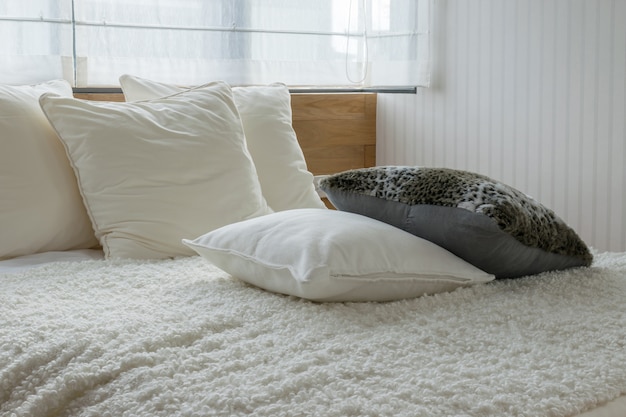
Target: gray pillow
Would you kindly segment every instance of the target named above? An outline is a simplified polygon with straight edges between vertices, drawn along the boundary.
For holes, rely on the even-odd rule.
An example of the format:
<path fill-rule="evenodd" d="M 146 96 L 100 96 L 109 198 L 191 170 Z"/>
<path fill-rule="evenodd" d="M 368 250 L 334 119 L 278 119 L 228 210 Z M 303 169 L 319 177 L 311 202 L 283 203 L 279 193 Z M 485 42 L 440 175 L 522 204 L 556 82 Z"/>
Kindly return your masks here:
<path fill-rule="evenodd" d="M 551 210 L 516 189 L 479 174 L 451 169 L 390 166 L 345 171 L 322 179 L 320 186 L 336 209 L 365 215 L 390 224 L 435 243 L 497 278 L 513 278 L 552 270 L 591 265 L 592 256 L 587 246 L 573 230 Z"/>

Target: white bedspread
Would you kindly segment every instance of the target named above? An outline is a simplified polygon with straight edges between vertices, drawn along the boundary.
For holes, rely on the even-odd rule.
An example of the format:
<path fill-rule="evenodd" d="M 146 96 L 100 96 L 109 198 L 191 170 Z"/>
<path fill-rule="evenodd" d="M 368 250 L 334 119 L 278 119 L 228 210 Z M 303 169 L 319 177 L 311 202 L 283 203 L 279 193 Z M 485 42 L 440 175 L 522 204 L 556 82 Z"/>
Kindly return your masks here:
<path fill-rule="evenodd" d="M 53 264 L 0 276 L 0 416 L 230 416 L 251 414 L 261 416 L 572 416 L 626 393 L 626 254 L 599 254 L 594 267 L 515 280 L 499 281 L 435 296 L 390 303 L 318 304 L 264 292 L 235 280 L 198 257 L 156 262 L 98 261 Z"/>

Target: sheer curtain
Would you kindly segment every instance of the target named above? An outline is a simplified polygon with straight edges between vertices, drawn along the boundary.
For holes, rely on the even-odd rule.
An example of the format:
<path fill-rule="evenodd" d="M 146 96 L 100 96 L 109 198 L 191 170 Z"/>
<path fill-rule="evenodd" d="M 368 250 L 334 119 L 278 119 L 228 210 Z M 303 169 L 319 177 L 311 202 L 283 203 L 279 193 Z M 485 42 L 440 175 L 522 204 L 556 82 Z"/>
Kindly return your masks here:
<path fill-rule="evenodd" d="M 65 78 L 77 87 L 117 86 L 119 74 L 127 73 L 167 82 L 189 85 L 220 79 L 236 85 L 268 83 L 278 81 L 295 86 L 427 86 L 429 81 L 429 48 L 430 0 L 57 0 L 3 0 L 0 4 L 0 35 L 3 40 L 0 50 L 0 83 L 34 82 L 54 78 Z"/>
<path fill-rule="evenodd" d="M 62 79 L 73 80 L 73 47 L 72 4 L 71 0 L 60 0 L 56 1 L 42 0 L 21 1 L 17 0 L 1 0 L 0 5 L 0 82 L 8 84 L 15 84 L 36 82 L 52 79 Z"/>

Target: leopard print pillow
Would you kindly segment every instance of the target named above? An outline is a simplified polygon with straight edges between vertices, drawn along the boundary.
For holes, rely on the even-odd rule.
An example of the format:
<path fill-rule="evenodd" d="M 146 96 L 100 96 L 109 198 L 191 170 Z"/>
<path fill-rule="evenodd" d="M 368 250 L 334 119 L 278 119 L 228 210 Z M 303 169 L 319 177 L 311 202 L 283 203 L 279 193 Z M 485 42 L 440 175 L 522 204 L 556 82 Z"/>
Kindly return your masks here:
<path fill-rule="evenodd" d="M 588 248 L 573 230 L 551 210 L 527 195 L 507 185 L 476 173 L 443 168 L 429 168 L 398 166 L 385 166 L 348 171 L 328 177 L 320 182 L 320 187 L 338 209 L 357 212 L 400 227 L 414 234 L 431 240 L 471 262 L 501 278 L 517 276 L 573 266 L 589 266 L 593 258 Z M 498 245 L 502 245 L 513 262 L 520 257 L 519 250 L 530 250 L 524 260 L 527 265 L 493 265 L 493 256 L 503 256 L 498 250 Z M 546 262 L 545 255 L 552 256 L 556 262 Z M 446 233 L 437 231 L 437 226 Z M 485 262 L 482 258 L 492 258 Z"/>

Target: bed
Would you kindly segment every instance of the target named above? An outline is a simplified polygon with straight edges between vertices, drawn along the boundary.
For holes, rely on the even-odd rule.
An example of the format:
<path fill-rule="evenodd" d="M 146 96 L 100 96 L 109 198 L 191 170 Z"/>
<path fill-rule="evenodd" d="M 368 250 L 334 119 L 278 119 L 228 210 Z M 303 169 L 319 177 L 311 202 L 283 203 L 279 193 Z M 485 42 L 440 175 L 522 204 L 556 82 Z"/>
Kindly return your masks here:
<path fill-rule="evenodd" d="M 137 117 L 134 107 L 115 107 L 124 95 L 78 95 L 83 104 L 72 102 L 66 87 L 54 84 L 56 96 L 47 96 L 40 103 L 66 144 L 59 150 L 75 159 L 62 172 L 77 173 L 83 191 L 62 195 L 90 206 L 82 221 L 98 220 L 99 238 L 55 235 L 53 242 L 37 243 L 42 250 L 15 243 L 30 233 L 11 234 L 24 215 L 3 224 L 2 243 L 25 249 L 0 261 L 0 416 L 461 416 L 625 416 L 626 407 L 626 254 L 594 252 L 591 266 L 548 271 L 520 278 L 490 279 L 423 242 L 426 257 L 414 256 L 417 267 L 430 262 L 432 267 L 460 268 L 454 275 L 475 281 L 428 281 L 426 294 L 410 293 L 414 288 L 366 275 L 367 291 L 341 289 L 339 298 L 297 296 L 304 285 L 284 290 L 233 276 L 200 252 L 184 252 L 195 244 L 206 249 L 210 243 L 185 234 L 189 246 L 173 248 L 152 242 L 168 234 L 145 235 L 150 244 L 128 245 L 124 236 L 144 233 L 141 225 L 111 219 L 113 204 L 105 198 L 108 191 L 145 215 L 144 222 L 158 217 L 153 192 L 167 187 L 171 178 L 152 178 L 144 185 L 142 175 L 115 177 L 115 172 L 153 160 L 130 148 L 108 159 L 110 174 L 91 183 L 85 176 L 103 168 L 102 161 L 72 145 L 76 117 L 112 112 L 90 135 L 97 135 L 117 123 L 109 117 Z M 307 248 L 315 246 L 333 230 L 341 246 L 329 246 L 329 254 L 346 269 L 355 258 L 365 265 L 389 246 L 393 255 L 409 258 L 402 250 L 414 250 L 405 231 L 385 242 L 386 229 L 362 235 L 352 244 L 363 257 L 350 252 L 343 240 L 357 222 L 374 222 L 367 217 L 323 208 L 332 205 L 315 186 L 314 178 L 375 166 L 375 94 L 289 94 L 290 120 L 308 169 L 292 181 L 307 181 L 306 194 L 292 193 L 292 201 L 287 201 L 289 183 L 276 190 L 254 183 L 272 203 L 271 211 L 251 197 L 232 203 L 225 194 L 251 186 L 221 174 L 234 164 L 218 165 L 219 188 L 209 188 L 211 201 L 232 224 L 210 226 L 227 232 L 218 238 L 230 240 L 238 224 L 244 246 L 263 219 L 278 215 L 276 222 L 258 230 L 257 246 L 278 229 L 274 245 L 296 245 L 302 236 L 308 237 Z M 175 112 L 159 101 L 149 119 L 152 124 L 171 114 L 188 118 L 195 110 Z M 210 85 L 210 96 L 184 92 L 185 101 L 212 100 L 224 94 L 223 86 Z M 178 93 L 175 86 L 161 86 L 132 78 L 157 96 Z M 51 214 L 59 184 L 53 193 L 33 207 Z M 195 148 L 181 161 L 174 157 L 172 168 L 207 162 L 194 159 Z M 43 173 L 31 187 L 49 186 L 51 164 L 42 164 Z M 251 120 L 243 125 L 246 137 L 269 127 Z M 273 148 L 269 174 L 287 177 L 276 165 L 280 159 Z M 167 169 L 172 150 L 156 148 L 151 156 L 163 151 L 162 168 Z M 49 222 L 33 226 L 34 241 L 50 227 Z M 372 287 L 392 298 L 386 301 L 371 301 Z M 166 206 L 171 214 L 187 197 L 178 189 L 175 204 Z M 237 163 L 238 174 L 250 167 L 247 152 Z M 86 233 L 72 211 L 73 234 Z M 265 149 L 248 144 L 255 163 Z M 274 275 L 276 267 L 252 271 L 251 275 Z M 61 237 L 78 243 L 59 251 Z M 229 269 L 233 259 L 218 257 L 218 264 Z M 273 209 L 297 200 L 300 208 Z M 242 101 L 235 103 L 243 118 L 247 110 Z M 297 263 L 307 256 L 301 252 L 290 262 Z M 202 182 L 185 176 L 184 184 Z M 83 146 L 85 132 L 81 129 L 78 141 Z M 181 221 L 193 221 L 191 210 Z M 373 233 L 375 251 L 368 252 Z M 215 217 L 210 206 L 201 211 Z M 330 284 L 326 282 L 315 291 L 324 291 Z M 124 169 L 124 157 L 134 154 Z M 191 199 L 203 194 L 194 188 Z M 125 94 L 134 87 L 126 82 Z M 91 101 L 106 103 L 93 108 Z M 58 221 L 68 216 L 66 207 Z M 249 92 L 239 91 L 241 101 Z M 291 211 L 303 213 L 292 219 Z M 255 167 L 262 177 L 260 161 Z"/>

